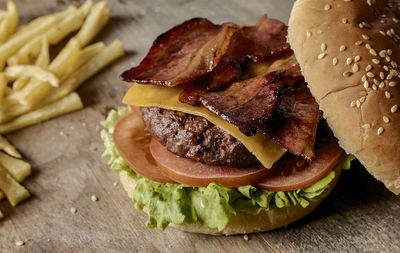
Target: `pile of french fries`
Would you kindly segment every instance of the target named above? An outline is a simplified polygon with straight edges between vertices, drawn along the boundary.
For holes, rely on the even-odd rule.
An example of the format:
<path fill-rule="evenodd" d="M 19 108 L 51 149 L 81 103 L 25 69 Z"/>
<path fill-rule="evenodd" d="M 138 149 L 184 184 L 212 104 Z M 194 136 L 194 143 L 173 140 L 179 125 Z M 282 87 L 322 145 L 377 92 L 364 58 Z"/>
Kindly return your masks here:
<path fill-rule="evenodd" d="M 7 1 L 7 11 L 0 11 L 0 134 L 6 134 L 23 128 L 82 108 L 83 104 L 79 96 L 74 90 L 103 68 L 124 54 L 123 44 L 117 40 L 108 45 L 100 42 L 89 45 L 109 20 L 110 16 L 107 1 L 101 1 L 96 3 L 92 0 L 88 0 L 80 7 L 71 6 L 63 11 L 39 17 L 24 25 L 19 25 L 19 17 L 17 9 L 12 0 Z M 20 175 L 10 168 L 2 169 L 1 164 L 4 168 L 11 164 L 17 168 L 16 162 L 9 163 L 5 166 L 1 161 L 19 158 L 19 154 L 15 153 L 15 148 L 12 152 L 8 152 L 3 148 L 4 153 L 0 152 L 0 189 L 13 206 L 29 196 L 29 192 L 17 183 L 22 179 L 26 177 L 27 169 Z M 55 56 L 51 58 L 52 46 L 65 42 L 68 39 L 65 45 Z M 19 171 L 28 166 L 18 163 Z M 12 150 L 12 146 L 7 145 L 7 151 Z M 9 157 L 2 159 L 6 152 Z M 13 195 L 11 191 L 18 193 Z"/>

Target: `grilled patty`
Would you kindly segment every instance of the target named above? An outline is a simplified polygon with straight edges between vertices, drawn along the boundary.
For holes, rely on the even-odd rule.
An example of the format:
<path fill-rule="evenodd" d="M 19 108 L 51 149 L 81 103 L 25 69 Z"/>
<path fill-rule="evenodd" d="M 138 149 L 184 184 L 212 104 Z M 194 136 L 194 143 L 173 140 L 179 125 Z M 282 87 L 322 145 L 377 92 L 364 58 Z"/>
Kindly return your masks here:
<path fill-rule="evenodd" d="M 193 159 L 206 164 L 213 165 L 222 165 L 238 167 L 248 167 L 257 164 L 258 160 L 246 149 L 242 143 L 228 133 L 213 124 L 204 118 L 180 112 L 167 110 L 154 107 L 148 108 L 141 108 L 142 116 L 146 127 L 152 136 L 167 148 L 171 152 L 179 156 Z"/>

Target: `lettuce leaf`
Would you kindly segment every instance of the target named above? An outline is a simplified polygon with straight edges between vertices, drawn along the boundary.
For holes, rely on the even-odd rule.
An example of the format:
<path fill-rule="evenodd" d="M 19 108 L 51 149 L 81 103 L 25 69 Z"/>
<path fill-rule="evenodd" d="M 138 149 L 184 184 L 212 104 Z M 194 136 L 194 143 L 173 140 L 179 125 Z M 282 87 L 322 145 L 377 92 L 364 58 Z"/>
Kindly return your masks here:
<path fill-rule="evenodd" d="M 312 185 L 305 188 L 293 191 L 281 192 L 277 192 L 261 190 L 251 185 L 234 188 L 229 188 L 213 183 L 210 184 L 206 187 L 193 187 L 180 184 L 164 183 L 159 183 L 136 174 L 124 161 L 119 155 L 117 150 L 113 142 L 112 134 L 115 126 L 120 119 L 131 112 L 128 107 L 120 107 L 116 110 L 112 110 L 103 124 L 104 128 L 100 134 L 106 148 L 103 154 L 103 158 L 109 158 L 108 162 L 112 169 L 117 172 L 125 171 L 138 182 L 134 192 L 133 201 L 135 208 L 141 210 L 147 206 L 149 218 L 146 225 L 151 228 L 157 228 L 163 231 L 170 223 L 179 224 L 191 224 L 198 222 L 204 226 L 211 228 L 216 228 L 220 231 L 224 229 L 228 225 L 230 217 L 240 212 L 244 212 L 252 214 L 258 214 L 259 212 L 273 208 L 282 208 L 296 205 L 300 205 L 304 208 L 308 206 L 311 202 L 316 201 L 325 196 L 329 191 L 329 184 L 335 176 L 335 171 L 343 169 L 349 169 L 354 156 L 348 155 L 343 158 L 327 176 Z"/>

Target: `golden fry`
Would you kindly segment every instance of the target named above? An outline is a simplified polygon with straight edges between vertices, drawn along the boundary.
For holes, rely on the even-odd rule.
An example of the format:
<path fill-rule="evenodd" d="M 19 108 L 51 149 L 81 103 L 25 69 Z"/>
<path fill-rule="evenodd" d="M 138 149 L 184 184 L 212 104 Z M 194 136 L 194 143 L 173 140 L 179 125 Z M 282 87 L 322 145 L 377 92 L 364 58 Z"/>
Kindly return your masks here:
<path fill-rule="evenodd" d="M 25 180 L 25 178 L 31 174 L 31 165 L 28 163 L 22 160 L 15 158 L 4 153 L 0 152 L 0 165 L 3 166 L 14 179 L 21 183 Z"/>
<path fill-rule="evenodd" d="M 0 44 L 4 43 L 11 35 L 15 33 L 18 27 L 19 21 L 19 17 L 17 9 L 13 1 L 9 0 L 8 0 L 7 5 L 8 11 L 6 15 L 2 21 L 0 25 Z"/>
<path fill-rule="evenodd" d="M 5 95 L 5 91 L 8 86 L 7 85 L 7 80 L 4 74 L 0 72 L 0 104 L 2 104 L 4 95 Z"/>
<path fill-rule="evenodd" d="M 42 46 L 40 50 L 40 53 L 35 63 L 35 65 L 44 69 L 45 69 L 48 67 L 50 60 L 49 48 L 49 44 L 46 36 L 43 36 L 42 39 Z"/>
<path fill-rule="evenodd" d="M 73 91 L 92 76 L 115 60 L 120 57 L 124 54 L 124 48 L 122 44 L 118 39 L 110 45 L 103 49 L 99 54 L 94 57 L 75 72 L 66 80 L 62 84 L 58 89 L 52 88 L 52 91 L 41 104 L 33 108 L 42 107 L 59 99 L 65 96 Z M 9 121 L 23 114 L 30 112 L 32 109 L 30 106 L 17 104 L 11 106 L 5 111 L 0 111 L 0 123 L 4 123 Z"/>
<path fill-rule="evenodd" d="M 12 156 L 17 158 L 21 158 L 21 154 L 17 151 L 15 147 L 10 144 L 7 139 L 0 135 L 0 150 L 3 151 L 8 154 Z"/>
<path fill-rule="evenodd" d="M 15 80 L 21 77 L 32 77 L 36 79 L 41 81 L 50 83 L 52 86 L 57 87 L 59 86 L 60 82 L 57 76 L 51 72 L 37 66 L 27 65 L 16 65 L 14 66 L 10 66 L 5 69 L 4 73 L 8 80 Z"/>
<path fill-rule="evenodd" d="M 8 200 L 12 206 L 16 206 L 16 205 L 30 196 L 30 195 L 29 191 L 17 182 L 12 176 L 8 174 L 6 169 L 1 166 L 0 167 L 0 187 L 1 191 L 5 194 Z"/>
<path fill-rule="evenodd" d="M 41 122 L 70 112 L 78 110 L 83 108 L 82 102 L 77 93 L 73 92 L 60 100 L 53 103 L 45 106 L 36 110 L 23 115 L 5 124 L 0 125 L 0 134 L 4 134 L 12 132 Z"/>
<path fill-rule="evenodd" d="M 105 48 L 105 44 L 103 42 L 99 42 L 88 46 L 80 51 L 79 54 L 77 66 L 80 67 L 85 64 L 90 60 L 97 55 Z"/>
<path fill-rule="evenodd" d="M 29 81 L 31 79 L 28 77 L 21 77 L 14 81 L 13 86 L 13 90 L 18 91 L 25 87 Z"/>
<path fill-rule="evenodd" d="M 81 29 L 75 37 L 80 41 L 82 46 L 84 46 L 94 39 L 94 37 L 98 34 L 108 21 L 110 17 L 110 12 L 108 8 L 108 3 L 105 1 L 101 1 L 93 6 Z"/>
<path fill-rule="evenodd" d="M 14 36 L 8 40 L 3 44 L 0 47 L 0 70 L 4 69 L 4 67 L 8 57 L 9 57 L 19 50 L 24 44 L 36 37 L 46 32 L 49 28 L 53 26 L 57 23 L 57 19 L 55 18 L 50 18 L 45 21 L 38 26 L 33 28 L 32 29 L 20 34 Z"/>

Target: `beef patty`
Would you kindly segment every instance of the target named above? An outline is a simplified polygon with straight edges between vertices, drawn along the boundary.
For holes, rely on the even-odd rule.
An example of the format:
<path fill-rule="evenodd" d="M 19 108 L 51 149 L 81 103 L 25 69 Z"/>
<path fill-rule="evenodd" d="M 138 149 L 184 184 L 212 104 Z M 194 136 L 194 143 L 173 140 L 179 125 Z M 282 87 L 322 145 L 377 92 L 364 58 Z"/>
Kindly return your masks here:
<path fill-rule="evenodd" d="M 248 167 L 258 163 L 257 158 L 248 151 L 242 143 L 228 133 L 224 131 L 204 118 L 198 116 L 187 114 L 180 112 L 167 110 L 155 107 L 148 108 L 140 108 L 145 125 L 151 135 L 173 153 L 180 156 L 193 159 L 209 165 L 222 165 L 238 167 Z"/>

